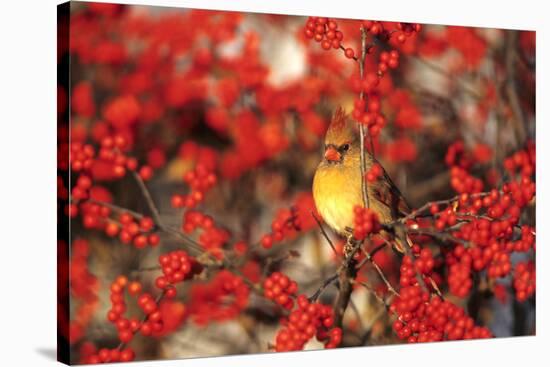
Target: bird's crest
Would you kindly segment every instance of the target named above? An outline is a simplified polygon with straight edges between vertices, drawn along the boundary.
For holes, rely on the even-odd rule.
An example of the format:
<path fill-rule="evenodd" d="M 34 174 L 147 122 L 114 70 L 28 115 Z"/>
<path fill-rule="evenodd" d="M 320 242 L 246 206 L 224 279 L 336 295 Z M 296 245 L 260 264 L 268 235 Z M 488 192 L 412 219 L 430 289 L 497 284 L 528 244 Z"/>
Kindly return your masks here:
<path fill-rule="evenodd" d="M 335 111 L 332 117 L 331 122 L 328 128 L 325 139 L 325 144 L 333 144 L 338 146 L 345 143 L 349 143 L 353 141 L 355 137 L 355 134 L 349 117 L 341 106 L 338 106 Z"/>

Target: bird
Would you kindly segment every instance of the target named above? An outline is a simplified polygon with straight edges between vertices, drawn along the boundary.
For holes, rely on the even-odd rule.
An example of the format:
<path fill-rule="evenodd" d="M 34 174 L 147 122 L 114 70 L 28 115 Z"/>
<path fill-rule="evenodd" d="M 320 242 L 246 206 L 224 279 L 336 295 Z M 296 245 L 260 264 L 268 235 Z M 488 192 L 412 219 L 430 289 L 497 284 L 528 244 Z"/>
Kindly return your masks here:
<path fill-rule="evenodd" d="M 369 171 L 374 164 L 379 164 L 382 172 L 375 181 L 366 183 L 366 190 L 368 198 L 368 203 L 363 203 L 361 164 L 361 151 L 360 138 L 357 126 L 341 107 L 336 107 L 325 135 L 323 157 L 316 169 L 313 179 L 312 192 L 316 208 L 325 223 L 337 234 L 350 240 L 353 234 L 354 220 L 354 208 L 358 206 L 363 207 L 367 204 L 370 209 L 376 213 L 381 224 L 387 224 L 405 216 L 410 212 L 410 207 L 404 197 L 380 164 L 368 151 L 364 148 L 365 164 L 365 173 Z M 404 251 L 402 241 L 395 236 L 394 248 L 400 252 Z M 410 246 L 410 241 L 407 235 L 406 239 Z"/>

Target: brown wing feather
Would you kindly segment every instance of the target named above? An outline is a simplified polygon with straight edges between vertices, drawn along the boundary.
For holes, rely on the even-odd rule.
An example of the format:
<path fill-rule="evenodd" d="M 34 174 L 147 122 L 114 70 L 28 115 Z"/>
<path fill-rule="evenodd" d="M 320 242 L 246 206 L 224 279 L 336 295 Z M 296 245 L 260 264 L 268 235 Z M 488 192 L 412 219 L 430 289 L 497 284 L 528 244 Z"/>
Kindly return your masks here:
<path fill-rule="evenodd" d="M 405 216 L 410 213 L 410 207 L 404 197 L 383 168 L 383 175 L 377 181 L 374 192 L 375 198 L 385 205 L 390 209 L 393 220 Z"/>

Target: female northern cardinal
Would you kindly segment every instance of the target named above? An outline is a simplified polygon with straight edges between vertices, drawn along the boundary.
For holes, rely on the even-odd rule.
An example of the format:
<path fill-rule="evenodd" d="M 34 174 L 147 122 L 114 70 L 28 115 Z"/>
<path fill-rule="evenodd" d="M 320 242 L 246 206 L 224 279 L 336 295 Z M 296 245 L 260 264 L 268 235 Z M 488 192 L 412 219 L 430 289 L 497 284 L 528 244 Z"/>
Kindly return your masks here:
<path fill-rule="evenodd" d="M 362 192 L 360 156 L 360 139 L 352 121 L 348 117 L 340 107 L 334 113 L 329 127 L 326 133 L 324 157 L 316 170 L 313 182 L 313 195 L 317 209 L 326 223 L 336 232 L 342 236 L 349 237 L 352 233 L 354 222 L 354 207 L 359 206 L 364 207 Z M 405 199 L 382 168 L 382 173 L 374 182 L 367 182 L 367 190 L 368 202 L 370 209 L 377 213 L 379 221 L 383 224 L 391 222 L 407 214 L 410 210 Z M 378 163 L 373 156 L 365 150 L 365 172 L 368 172 L 374 163 Z M 401 241 L 396 238 L 396 248 L 402 253 Z"/>

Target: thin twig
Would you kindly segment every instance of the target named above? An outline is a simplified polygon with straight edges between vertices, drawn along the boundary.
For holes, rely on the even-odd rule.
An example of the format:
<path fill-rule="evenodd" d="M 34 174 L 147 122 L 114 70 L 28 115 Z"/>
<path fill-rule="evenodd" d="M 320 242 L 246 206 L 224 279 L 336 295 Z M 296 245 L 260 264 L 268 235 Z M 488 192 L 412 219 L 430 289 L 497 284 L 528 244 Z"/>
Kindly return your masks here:
<path fill-rule="evenodd" d="M 164 225 L 161 219 L 159 211 L 156 206 L 152 198 L 150 193 L 142 179 L 136 171 L 131 171 L 132 175 L 137 183 L 140 189 L 142 194 L 145 199 L 149 209 L 151 212 L 152 217 L 155 223 L 159 228 L 163 229 Z"/>
<path fill-rule="evenodd" d="M 361 186 L 362 192 L 363 206 L 369 208 L 370 206 L 367 183 L 365 179 L 366 169 L 365 154 L 365 128 L 363 124 L 359 122 L 360 144 L 360 154 Z M 366 43 L 367 33 L 363 26 L 361 26 L 361 58 L 359 64 L 360 78 L 362 79 L 364 75 L 364 65 L 367 52 L 366 51 Z M 359 100 L 364 98 L 364 92 L 362 89 L 359 96 Z"/>
<path fill-rule="evenodd" d="M 398 296 L 398 293 L 391 284 L 381 269 L 378 265 L 373 259 L 371 255 L 367 250 L 363 249 L 362 250 L 365 256 L 365 258 L 362 263 L 367 262 L 367 261 L 371 263 L 375 269 L 379 276 L 386 286 L 388 290 L 389 291 L 393 294 Z"/>
<path fill-rule="evenodd" d="M 338 281 L 339 289 L 334 305 L 334 314 L 335 312 L 334 322 L 335 326 L 342 327 L 343 318 L 351 297 L 351 294 L 353 289 L 351 281 L 355 279 L 357 273 L 355 268 L 354 261 L 350 261 L 346 266 L 342 267 L 338 273 Z"/>
<path fill-rule="evenodd" d="M 353 282 L 362 286 L 368 290 L 378 301 L 384 305 L 386 309 L 389 309 L 389 305 L 390 306 L 387 300 L 387 299 L 381 297 L 371 286 L 364 282 L 359 282 L 355 281 Z"/>
<path fill-rule="evenodd" d="M 434 279 L 430 276 L 428 276 L 428 278 L 432 287 L 436 292 L 436 293 L 442 301 L 444 298 L 441 291 L 438 286 Z"/>
<path fill-rule="evenodd" d="M 336 256 L 338 256 L 338 254 L 335 247 L 333 243 L 326 232 L 321 222 L 317 217 L 313 211 L 310 211 L 311 214 L 317 223 L 320 229 L 322 234 L 325 238 Z"/>
<path fill-rule="evenodd" d="M 445 199 L 441 200 L 427 202 L 419 208 L 412 211 L 407 215 L 396 220 L 391 222 L 384 225 L 388 227 L 392 227 L 396 225 L 405 223 L 409 220 L 413 219 L 421 215 L 425 211 L 429 209 L 434 204 L 439 206 L 442 205 L 448 205 L 458 201 L 461 196 L 457 195 L 449 199 Z M 473 199 L 482 198 L 490 194 L 490 192 L 480 192 L 482 193 L 471 194 L 468 198 Z"/>
<path fill-rule="evenodd" d="M 333 275 L 324 280 L 320 287 L 316 290 L 313 295 L 309 297 L 309 301 L 312 302 L 316 301 L 328 286 L 338 279 L 338 274 L 333 274 Z"/>

